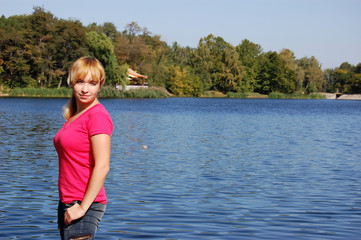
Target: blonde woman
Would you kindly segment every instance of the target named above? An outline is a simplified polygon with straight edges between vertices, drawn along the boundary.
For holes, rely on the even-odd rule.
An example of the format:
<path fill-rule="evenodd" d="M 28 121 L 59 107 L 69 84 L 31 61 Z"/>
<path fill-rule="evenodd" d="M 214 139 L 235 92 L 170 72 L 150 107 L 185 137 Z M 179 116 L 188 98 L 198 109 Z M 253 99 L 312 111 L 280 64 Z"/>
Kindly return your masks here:
<path fill-rule="evenodd" d="M 59 191 L 58 222 L 60 234 L 62 239 L 94 239 L 100 221 L 105 211 L 107 200 L 103 184 L 109 170 L 111 145 L 111 136 L 113 129 L 113 124 L 110 115 L 104 107 L 98 100 L 98 94 L 105 81 L 105 72 L 103 66 L 97 59 L 89 57 L 82 57 L 74 62 L 70 69 L 68 79 L 68 85 L 74 90 L 68 106 L 64 110 L 64 117 L 66 121 L 54 138 L 54 144 L 58 154 L 59 164 L 59 174 L 58 185 Z"/>

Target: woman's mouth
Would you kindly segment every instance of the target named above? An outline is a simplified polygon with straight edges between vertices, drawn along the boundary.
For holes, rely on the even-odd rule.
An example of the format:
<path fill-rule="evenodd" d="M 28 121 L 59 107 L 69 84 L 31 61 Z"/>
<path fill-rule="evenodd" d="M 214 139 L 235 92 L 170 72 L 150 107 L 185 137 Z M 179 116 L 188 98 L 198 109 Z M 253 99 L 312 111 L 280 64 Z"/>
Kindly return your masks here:
<path fill-rule="evenodd" d="M 87 99 L 89 97 L 86 95 L 80 95 L 80 98 L 83 99 Z"/>

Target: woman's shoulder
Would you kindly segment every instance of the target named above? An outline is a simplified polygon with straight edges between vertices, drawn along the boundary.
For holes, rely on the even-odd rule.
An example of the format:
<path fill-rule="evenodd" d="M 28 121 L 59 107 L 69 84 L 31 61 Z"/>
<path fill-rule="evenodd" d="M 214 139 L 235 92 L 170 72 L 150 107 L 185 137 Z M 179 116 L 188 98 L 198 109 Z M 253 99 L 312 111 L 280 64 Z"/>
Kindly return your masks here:
<path fill-rule="evenodd" d="M 107 118 L 111 119 L 110 115 L 104 106 L 100 103 L 99 103 L 94 106 L 88 111 L 88 117 L 91 118 Z"/>
<path fill-rule="evenodd" d="M 105 107 L 100 103 L 98 103 L 89 110 L 89 114 L 92 115 L 100 113 L 104 113 L 109 115 L 109 114 Z"/>

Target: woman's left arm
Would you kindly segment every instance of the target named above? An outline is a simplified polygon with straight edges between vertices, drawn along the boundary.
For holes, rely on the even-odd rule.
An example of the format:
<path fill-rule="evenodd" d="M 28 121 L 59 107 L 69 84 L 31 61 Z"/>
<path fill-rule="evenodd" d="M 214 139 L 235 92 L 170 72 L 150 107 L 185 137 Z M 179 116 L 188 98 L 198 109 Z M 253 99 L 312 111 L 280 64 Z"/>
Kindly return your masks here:
<path fill-rule="evenodd" d="M 90 179 L 86 192 L 82 201 L 80 205 L 76 204 L 69 208 L 65 214 L 65 223 L 68 224 L 77 219 L 83 217 L 91 205 L 101 189 L 104 183 L 106 177 L 109 171 L 110 162 L 111 142 L 111 137 L 106 134 L 99 134 L 91 137 L 91 146 L 92 146 L 95 165 L 92 173 Z"/>

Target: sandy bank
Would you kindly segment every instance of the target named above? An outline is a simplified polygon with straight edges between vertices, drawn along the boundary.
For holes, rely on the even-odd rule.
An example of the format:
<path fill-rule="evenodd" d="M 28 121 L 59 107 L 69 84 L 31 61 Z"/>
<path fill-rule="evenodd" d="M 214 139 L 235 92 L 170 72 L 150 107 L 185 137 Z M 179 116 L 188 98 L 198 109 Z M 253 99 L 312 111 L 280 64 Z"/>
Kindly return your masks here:
<path fill-rule="evenodd" d="M 361 94 L 343 94 L 327 93 L 318 93 L 326 97 L 326 99 L 330 99 L 345 100 L 361 100 Z"/>
<path fill-rule="evenodd" d="M 341 96 L 336 99 L 338 100 L 361 100 L 361 94 L 342 94 Z"/>

